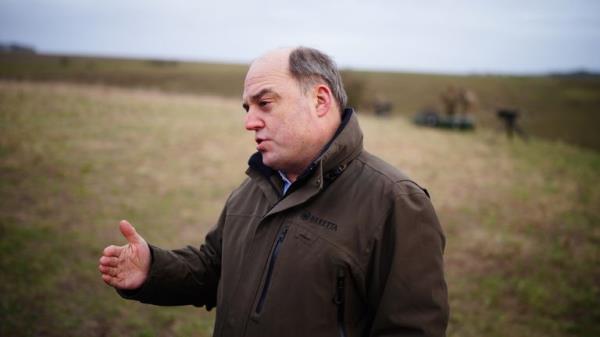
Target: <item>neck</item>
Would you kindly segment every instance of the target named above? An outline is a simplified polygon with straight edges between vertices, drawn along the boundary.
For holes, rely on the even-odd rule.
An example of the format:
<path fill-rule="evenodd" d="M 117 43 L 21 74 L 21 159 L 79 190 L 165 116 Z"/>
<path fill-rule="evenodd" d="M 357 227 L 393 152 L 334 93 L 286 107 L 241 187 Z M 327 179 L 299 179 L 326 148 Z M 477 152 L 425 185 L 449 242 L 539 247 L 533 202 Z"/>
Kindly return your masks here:
<path fill-rule="evenodd" d="M 300 174 L 292 174 L 283 172 L 283 173 L 288 180 L 292 183 L 296 181 L 299 175 Z"/>

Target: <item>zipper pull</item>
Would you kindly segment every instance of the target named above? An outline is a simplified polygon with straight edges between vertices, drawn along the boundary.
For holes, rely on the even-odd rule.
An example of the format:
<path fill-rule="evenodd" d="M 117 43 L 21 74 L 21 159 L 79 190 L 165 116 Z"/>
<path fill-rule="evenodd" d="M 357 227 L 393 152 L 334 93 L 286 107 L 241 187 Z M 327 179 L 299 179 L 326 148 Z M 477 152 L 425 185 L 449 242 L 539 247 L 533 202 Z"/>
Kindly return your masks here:
<path fill-rule="evenodd" d="M 288 230 L 288 226 L 285 226 L 280 233 L 278 239 L 279 242 L 282 242 L 286 235 Z"/>

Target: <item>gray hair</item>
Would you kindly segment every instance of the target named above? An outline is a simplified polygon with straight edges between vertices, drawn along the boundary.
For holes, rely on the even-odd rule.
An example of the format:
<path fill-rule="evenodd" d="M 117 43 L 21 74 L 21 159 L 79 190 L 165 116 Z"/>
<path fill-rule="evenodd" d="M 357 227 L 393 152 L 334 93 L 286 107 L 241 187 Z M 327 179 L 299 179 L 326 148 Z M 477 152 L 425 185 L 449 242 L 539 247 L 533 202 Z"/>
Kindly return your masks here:
<path fill-rule="evenodd" d="M 292 76 L 306 92 L 313 86 L 318 83 L 324 83 L 328 85 L 340 109 L 341 113 L 346 106 L 347 102 L 347 95 L 344 88 L 341 76 L 334 61 L 327 55 L 313 48 L 302 47 L 298 47 L 291 52 L 289 56 L 289 70 Z"/>

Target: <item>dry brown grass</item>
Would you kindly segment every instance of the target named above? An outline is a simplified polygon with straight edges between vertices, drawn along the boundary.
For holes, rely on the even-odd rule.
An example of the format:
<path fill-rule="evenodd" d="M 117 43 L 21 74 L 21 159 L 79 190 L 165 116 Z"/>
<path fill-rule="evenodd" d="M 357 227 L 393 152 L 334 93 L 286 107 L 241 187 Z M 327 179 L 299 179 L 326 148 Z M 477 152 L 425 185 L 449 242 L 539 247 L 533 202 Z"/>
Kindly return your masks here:
<path fill-rule="evenodd" d="M 130 219 L 150 242 L 169 248 L 198 243 L 215 220 L 229 192 L 243 179 L 246 160 L 253 151 L 252 136 L 243 130 L 240 101 L 213 97 L 55 83 L 40 84 L 4 81 L 0 83 L 0 305 L 0 335 L 199 336 L 210 335 L 212 315 L 193 308 L 159 308 L 122 300 L 97 277 L 96 262 L 100 251 L 106 244 L 122 242 L 116 226 L 120 218 Z M 598 332 L 599 260 L 598 252 L 600 208 L 600 155 L 558 143 L 509 141 L 494 132 L 458 133 L 418 128 L 401 118 L 381 119 L 360 115 L 367 149 L 398 167 L 429 190 L 447 235 L 446 266 L 452 310 L 449 336 L 548 336 L 593 335 Z"/>

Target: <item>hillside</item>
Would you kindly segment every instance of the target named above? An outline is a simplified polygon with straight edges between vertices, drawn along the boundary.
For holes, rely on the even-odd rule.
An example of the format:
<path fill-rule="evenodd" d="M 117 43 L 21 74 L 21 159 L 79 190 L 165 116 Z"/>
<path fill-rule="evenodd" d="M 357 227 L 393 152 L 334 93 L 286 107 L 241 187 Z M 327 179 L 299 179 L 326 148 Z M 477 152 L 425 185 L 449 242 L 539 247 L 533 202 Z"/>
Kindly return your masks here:
<path fill-rule="evenodd" d="M 419 110 L 425 107 L 432 107 L 441 110 L 440 94 L 449 86 L 470 89 L 478 96 L 479 108 L 474 117 L 480 127 L 498 131 L 502 131 L 502 125 L 495 115 L 496 109 L 503 107 L 515 107 L 521 110 L 520 122 L 527 133 L 536 136 L 600 150 L 600 137 L 596 129 L 600 122 L 600 76 L 539 76 L 531 77 L 482 75 L 458 76 L 422 74 L 370 72 L 347 70 L 343 74 L 351 101 L 368 114 L 376 97 L 392 102 L 394 115 L 411 117 Z M 170 92 L 216 95 L 238 99 L 241 94 L 241 87 L 247 66 L 240 65 L 153 60 L 144 60 L 48 55 L 0 53 L 0 79 L 10 79 L 44 81 L 65 81 L 79 83 L 103 84 L 115 86 L 154 89 Z"/>
<path fill-rule="evenodd" d="M 0 296 L 0 336 L 210 336 L 213 314 L 193 307 L 161 308 L 123 300 L 101 281 L 96 265 L 101 251 L 108 244 L 124 243 L 117 229 L 119 219 L 129 219 L 149 242 L 169 249 L 189 244 L 198 245 L 216 218 L 229 192 L 243 179 L 247 156 L 253 151 L 252 136 L 243 130 L 239 101 L 214 97 L 97 85 L 0 81 Z M 380 119 L 360 114 L 367 149 L 391 162 L 428 188 L 447 236 L 446 269 L 451 305 L 449 336 L 512 336 L 516 337 L 593 336 L 600 335 L 600 282 L 599 258 L 600 224 L 600 154 L 561 143 L 538 140 L 510 142 L 497 133 L 484 130 L 463 134 L 414 127 L 403 118 Z"/>

